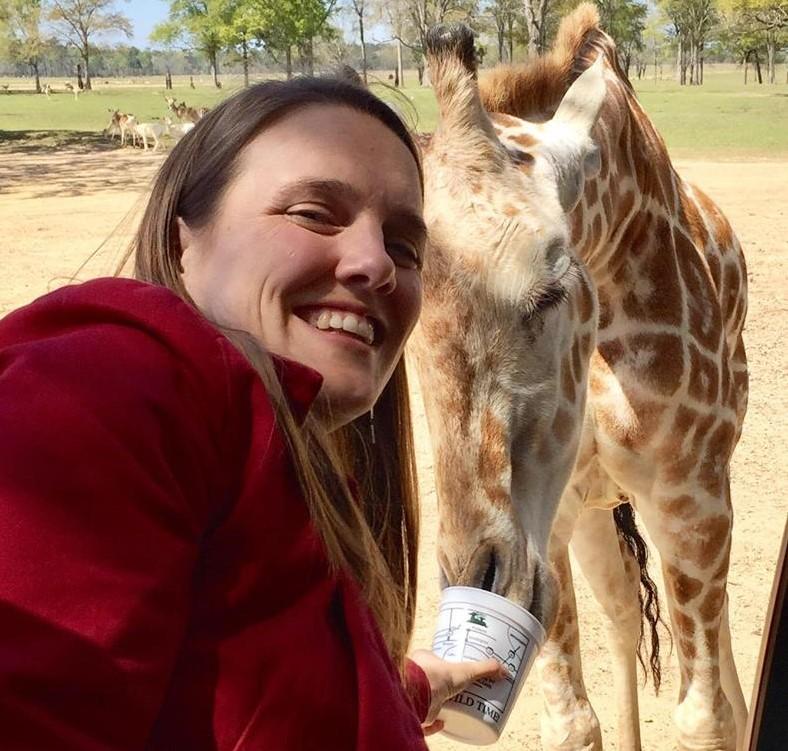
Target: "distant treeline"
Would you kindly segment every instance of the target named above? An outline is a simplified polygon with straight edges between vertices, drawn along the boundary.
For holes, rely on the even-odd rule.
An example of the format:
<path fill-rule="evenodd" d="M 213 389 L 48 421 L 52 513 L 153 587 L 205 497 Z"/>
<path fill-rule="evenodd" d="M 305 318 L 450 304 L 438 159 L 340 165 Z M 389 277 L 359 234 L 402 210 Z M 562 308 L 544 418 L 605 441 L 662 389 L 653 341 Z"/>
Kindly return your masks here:
<path fill-rule="evenodd" d="M 90 67 L 93 77 L 122 77 L 126 78 L 173 75 L 195 75 L 208 73 L 210 69 L 208 59 L 198 51 L 163 51 L 139 48 L 132 45 L 116 44 L 91 47 Z M 40 60 L 40 75 L 44 78 L 75 78 L 80 56 L 74 48 L 55 41 L 50 41 L 43 45 Z M 327 68 L 341 62 L 361 67 L 361 50 L 358 44 L 344 44 L 341 54 L 329 46 L 317 45 L 317 66 Z M 396 66 L 396 51 L 392 45 L 367 43 L 367 66 L 374 70 L 394 70 Z M 251 72 L 285 72 L 284 61 L 278 61 L 263 50 L 251 50 L 250 55 Z M 30 65 L 0 59 L 0 76 L 30 76 Z M 220 65 L 223 73 L 241 73 L 243 69 L 241 58 L 232 52 L 220 55 Z M 414 63 L 405 50 L 403 63 L 410 68 Z"/>

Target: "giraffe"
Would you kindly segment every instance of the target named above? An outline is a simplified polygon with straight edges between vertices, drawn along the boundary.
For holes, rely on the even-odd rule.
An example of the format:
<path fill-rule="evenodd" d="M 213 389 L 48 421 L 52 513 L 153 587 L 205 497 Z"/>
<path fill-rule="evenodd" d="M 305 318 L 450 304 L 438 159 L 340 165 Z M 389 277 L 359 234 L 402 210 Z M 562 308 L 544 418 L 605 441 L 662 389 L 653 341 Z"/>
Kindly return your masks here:
<path fill-rule="evenodd" d="M 490 589 L 527 607 L 550 631 L 538 668 L 545 701 L 541 727 L 544 749 L 602 749 L 600 728 L 583 683 L 569 544 L 607 618 L 619 719 L 619 749 L 640 749 L 636 654 L 643 631 L 638 597 L 645 575 L 640 536 L 625 533 L 634 506 L 659 551 L 682 680 L 674 717 L 680 751 L 732 751 L 742 740 L 747 711 L 732 656 L 726 590 L 732 523 L 728 468 L 747 405 L 747 368 L 741 334 L 746 311 L 746 273 L 741 247 L 725 217 L 705 194 L 679 178 L 659 137 L 618 64 L 614 42 L 600 30 L 595 6 L 584 3 L 562 22 L 552 52 L 524 66 L 499 67 L 477 82 L 472 33 L 466 27 L 438 28 L 430 34 L 427 58 L 441 118 L 434 134 L 424 137 L 425 213 L 431 235 L 424 270 L 424 309 L 412 346 L 432 441 L 439 512 L 438 558 L 443 586 L 461 584 Z"/>

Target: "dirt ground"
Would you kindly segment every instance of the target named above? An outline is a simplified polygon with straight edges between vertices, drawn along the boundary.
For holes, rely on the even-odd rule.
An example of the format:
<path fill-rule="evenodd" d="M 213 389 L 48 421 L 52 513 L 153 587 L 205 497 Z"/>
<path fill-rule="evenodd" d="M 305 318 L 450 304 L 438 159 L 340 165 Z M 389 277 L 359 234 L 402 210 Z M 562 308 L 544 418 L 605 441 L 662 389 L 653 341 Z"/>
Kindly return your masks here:
<path fill-rule="evenodd" d="M 784 338 L 788 325 L 787 272 L 788 261 L 788 162 L 716 162 L 678 161 L 679 172 L 704 188 L 723 208 L 743 242 L 749 266 L 750 302 L 745 338 L 751 369 L 751 397 L 745 428 L 732 465 L 733 500 L 736 513 L 730 581 L 733 644 L 745 696 L 750 697 L 777 553 L 788 510 L 788 483 L 784 469 L 788 436 L 787 351 Z M 0 152 L 0 225 L 4 239 L 0 248 L 0 315 L 70 281 L 85 261 L 79 280 L 112 272 L 133 227 L 148 183 L 162 157 L 130 151 L 55 151 L 18 148 Z M 578 594 L 586 684 L 604 729 L 606 748 L 616 749 L 615 704 L 602 621 L 584 580 L 578 575 Z M 419 394 L 416 398 L 420 474 L 423 496 L 423 536 L 419 616 L 414 645 L 429 646 L 438 596 L 434 543 L 436 524 L 431 459 Z M 649 686 L 641 691 L 641 713 L 644 748 L 659 751 L 674 749 L 671 715 L 678 689 L 676 660 L 670 655 L 665 683 L 658 697 Z M 496 747 L 504 751 L 539 749 L 538 718 L 541 703 L 534 680 L 527 685 L 505 733 Z M 457 751 L 466 747 L 437 736 L 430 740 L 432 751 Z"/>

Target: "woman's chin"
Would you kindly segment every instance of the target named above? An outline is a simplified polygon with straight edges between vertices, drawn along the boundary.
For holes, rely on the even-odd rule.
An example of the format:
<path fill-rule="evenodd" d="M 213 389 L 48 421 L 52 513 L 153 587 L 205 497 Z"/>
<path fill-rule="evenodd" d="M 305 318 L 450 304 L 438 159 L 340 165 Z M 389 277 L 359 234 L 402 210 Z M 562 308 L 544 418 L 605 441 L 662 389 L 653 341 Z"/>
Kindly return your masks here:
<path fill-rule="evenodd" d="M 323 422 L 326 429 L 332 431 L 344 426 L 371 410 L 374 405 L 376 397 L 368 388 L 355 390 L 347 388 L 347 384 L 343 384 L 343 388 L 338 388 L 327 379 L 326 379 L 316 400 L 314 409 L 317 417 Z"/>

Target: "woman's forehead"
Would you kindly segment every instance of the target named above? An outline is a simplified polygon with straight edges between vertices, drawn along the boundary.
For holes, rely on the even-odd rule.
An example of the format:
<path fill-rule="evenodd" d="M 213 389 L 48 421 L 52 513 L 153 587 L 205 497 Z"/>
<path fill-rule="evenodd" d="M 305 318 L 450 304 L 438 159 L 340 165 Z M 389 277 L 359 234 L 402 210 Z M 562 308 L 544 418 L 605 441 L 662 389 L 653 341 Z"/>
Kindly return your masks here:
<path fill-rule="evenodd" d="M 359 188 L 387 194 L 398 201 L 421 206 L 421 185 L 416 159 L 406 144 L 386 125 L 375 117 L 347 106 L 331 104 L 320 104 L 301 107 L 274 122 L 247 145 L 241 157 L 241 171 L 250 170 L 263 180 L 307 183 L 336 181 L 357 184 Z"/>

